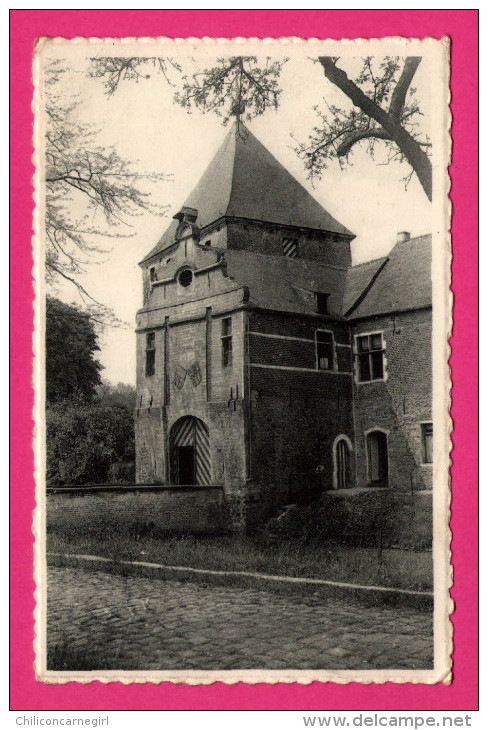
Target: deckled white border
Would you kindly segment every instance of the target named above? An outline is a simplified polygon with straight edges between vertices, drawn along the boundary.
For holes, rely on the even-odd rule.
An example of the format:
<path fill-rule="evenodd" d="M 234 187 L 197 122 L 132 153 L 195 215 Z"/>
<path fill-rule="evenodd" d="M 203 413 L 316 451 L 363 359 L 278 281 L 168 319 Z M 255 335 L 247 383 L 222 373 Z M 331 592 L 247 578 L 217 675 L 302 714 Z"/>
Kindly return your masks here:
<path fill-rule="evenodd" d="M 449 523 L 451 494 L 449 473 L 452 423 L 449 415 L 451 384 L 448 362 L 450 351 L 448 340 L 452 329 L 452 296 L 450 289 L 451 246 L 450 237 L 451 204 L 448 195 L 450 188 L 448 169 L 451 153 L 451 123 L 449 79 L 449 40 L 400 38 L 326 40 L 291 37 L 278 39 L 238 38 L 87 38 L 39 38 L 35 51 L 33 69 L 35 89 L 33 104 L 35 116 L 34 131 L 35 163 L 34 190 L 34 232 L 35 330 L 33 335 L 35 400 L 34 410 L 35 426 L 33 443 L 35 456 L 36 502 L 33 525 L 36 540 L 34 566 L 36 585 L 35 632 L 36 678 L 47 683 L 88 682 L 155 683 L 166 682 L 207 685 L 217 681 L 232 684 L 239 682 L 275 684 L 279 682 L 307 684 L 316 681 L 344 684 L 351 682 L 366 684 L 391 682 L 432 684 L 451 681 L 452 625 L 449 617 L 454 607 L 449 592 L 452 582 Z M 155 56 L 170 45 L 172 55 L 206 54 L 210 56 L 235 51 L 235 46 L 259 56 L 271 52 L 275 57 L 334 52 L 344 57 L 361 54 L 396 55 L 417 53 L 428 58 L 432 66 L 432 106 L 442 116 L 435 131 L 440 142 L 434 146 L 433 215 L 433 319 L 434 423 L 434 481 L 433 500 L 434 522 L 434 670 L 322 670 L 300 671 L 293 670 L 151 671 L 132 671 L 54 672 L 46 670 L 46 579 L 45 524 L 45 457 L 44 382 L 45 366 L 43 354 L 45 312 L 44 253 L 45 247 L 43 227 L 44 211 L 42 180 L 43 148 L 41 105 L 42 93 L 42 56 L 47 48 L 61 56 L 69 45 L 70 54 L 85 54 L 87 44 L 106 55 L 130 55 L 133 47 L 139 56 Z"/>

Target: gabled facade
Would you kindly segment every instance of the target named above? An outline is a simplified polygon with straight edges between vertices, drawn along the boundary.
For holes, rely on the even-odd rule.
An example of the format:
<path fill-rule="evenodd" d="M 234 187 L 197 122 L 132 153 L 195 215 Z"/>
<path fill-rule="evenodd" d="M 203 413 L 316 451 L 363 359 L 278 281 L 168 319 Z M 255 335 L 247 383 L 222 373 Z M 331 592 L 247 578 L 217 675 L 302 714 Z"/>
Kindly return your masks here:
<path fill-rule="evenodd" d="M 183 485 L 218 485 L 223 488 L 233 528 L 244 529 L 250 522 L 263 519 L 277 507 L 323 490 L 382 486 L 397 490 L 430 488 L 432 445 L 430 342 L 431 326 L 429 237 L 399 241 L 388 257 L 352 268 L 350 245 L 354 235 L 330 215 L 246 129 L 241 137 L 230 132 L 208 169 L 155 248 L 143 259 L 143 306 L 137 315 L 137 355 L 136 466 L 138 482 Z"/>

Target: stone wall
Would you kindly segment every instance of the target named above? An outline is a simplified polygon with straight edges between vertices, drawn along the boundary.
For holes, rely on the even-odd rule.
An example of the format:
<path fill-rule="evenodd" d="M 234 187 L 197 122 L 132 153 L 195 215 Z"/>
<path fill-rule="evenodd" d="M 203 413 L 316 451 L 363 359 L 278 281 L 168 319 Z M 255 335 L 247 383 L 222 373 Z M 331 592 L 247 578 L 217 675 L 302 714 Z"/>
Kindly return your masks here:
<path fill-rule="evenodd" d="M 174 282 L 155 286 L 143 310 L 138 312 L 137 355 L 137 406 L 135 414 L 136 449 L 136 479 L 139 484 L 158 483 L 169 485 L 175 481 L 170 471 L 168 453 L 171 429 L 178 419 L 189 416 L 202 420 L 209 432 L 211 456 L 212 483 L 223 486 L 228 494 L 243 486 L 246 478 L 246 443 L 243 401 L 245 394 L 244 367 L 244 314 L 241 308 L 244 292 L 225 276 L 221 268 L 195 278 L 188 291 Z M 223 319 L 232 320 L 232 359 L 224 365 L 222 354 Z M 153 375 L 145 372 L 147 332 L 154 332 L 155 366 Z M 206 254 L 188 240 L 188 260 L 198 262 Z M 176 259 L 166 267 L 169 271 L 180 263 L 180 250 L 172 255 Z"/>
<path fill-rule="evenodd" d="M 383 332 L 385 377 L 384 381 L 359 383 L 355 372 L 355 396 L 357 485 L 363 486 L 369 483 L 366 436 L 369 431 L 378 429 L 386 432 L 388 441 L 389 483 L 392 488 L 403 489 L 430 489 L 432 485 L 432 464 L 423 464 L 421 423 L 432 422 L 432 410 L 431 309 L 425 309 L 394 316 L 375 317 L 354 325 L 353 334 Z"/>
<path fill-rule="evenodd" d="M 227 529 L 223 493 L 219 487 L 182 488 L 148 487 L 97 487 L 71 488 L 49 489 L 47 495 L 47 529 L 65 534 L 94 534 L 108 539 L 121 534 L 134 536 L 148 534 L 196 534 L 211 533 Z"/>

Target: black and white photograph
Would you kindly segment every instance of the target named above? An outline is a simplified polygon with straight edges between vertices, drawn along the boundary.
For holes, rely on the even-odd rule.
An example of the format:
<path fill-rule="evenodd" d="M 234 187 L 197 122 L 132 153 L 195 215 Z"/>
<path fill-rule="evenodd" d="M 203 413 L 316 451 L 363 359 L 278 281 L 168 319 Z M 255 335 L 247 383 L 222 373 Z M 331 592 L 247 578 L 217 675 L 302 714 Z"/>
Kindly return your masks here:
<path fill-rule="evenodd" d="M 42 39 L 38 43 L 34 60 L 36 333 L 34 338 L 36 405 L 36 673 L 39 681 L 210 682 L 450 682 L 451 674 L 449 486 L 450 432 L 449 336 L 451 331 L 449 162 L 450 156 L 449 41 L 389 38 L 365 41 L 213 39 Z"/>

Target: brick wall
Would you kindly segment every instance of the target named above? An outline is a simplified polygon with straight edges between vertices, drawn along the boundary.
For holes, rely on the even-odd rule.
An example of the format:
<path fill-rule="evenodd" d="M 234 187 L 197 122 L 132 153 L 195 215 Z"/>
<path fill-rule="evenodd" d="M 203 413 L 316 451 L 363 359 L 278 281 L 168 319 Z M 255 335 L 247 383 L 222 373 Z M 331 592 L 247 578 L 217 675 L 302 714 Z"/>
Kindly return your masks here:
<path fill-rule="evenodd" d="M 355 406 L 357 441 L 357 482 L 360 487 L 369 483 L 366 438 L 367 431 L 378 428 L 388 433 L 389 481 L 391 487 L 401 489 L 416 489 L 431 488 L 432 478 L 432 465 L 423 465 L 421 422 L 432 422 L 431 309 L 372 319 L 353 325 L 354 335 L 366 332 L 383 332 L 386 379 L 380 382 L 362 383 L 355 382 Z"/>
<path fill-rule="evenodd" d="M 320 371 L 316 369 L 315 342 L 315 322 L 310 318 L 286 317 L 269 313 L 250 313 L 250 332 L 272 333 L 300 337 L 301 341 L 277 339 L 250 334 L 250 375 L 251 479 L 250 496 L 270 510 L 289 501 L 308 497 L 332 486 L 334 466 L 333 449 L 335 439 L 340 435 L 345 435 L 354 443 L 352 408 L 352 377 L 350 372 Z M 347 332 L 342 325 L 330 324 L 338 341 L 349 340 Z M 352 463 L 355 456 L 350 453 Z"/>
<path fill-rule="evenodd" d="M 283 256 L 282 241 L 284 237 L 298 239 L 298 257 L 313 260 L 326 264 L 346 267 L 351 265 L 350 241 L 346 240 L 338 240 L 337 236 L 324 231 L 309 231 L 305 229 L 274 226 L 270 224 L 247 221 L 227 223 L 227 247 L 230 249 L 254 251 L 265 254 Z"/>
<path fill-rule="evenodd" d="M 268 334 L 278 334 L 307 339 L 314 340 L 316 329 L 332 329 L 334 332 L 334 337 L 336 342 L 346 345 L 350 345 L 349 327 L 348 323 L 342 323 L 325 316 L 321 317 L 312 315 L 307 316 L 276 312 L 254 311 L 250 315 L 250 319 L 249 323 L 251 331 L 255 331 Z"/>
<path fill-rule="evenodd" d="M 145 534 L 150 531 L 155 534 L 174 533 L 208 533 L 220 530 L 224 524 L 224 500 L 222 491 L 217 488 L 205 488 L 178 490 L 161 488 L 156 490 L 138 489 L 111 489 L 91 491 L 71 488 L 67 491 L 50 491 L 47 495 L 47 526 L 48 530 L 79 534 L 94 534 L 107 537 L 128 534 Z"/>

